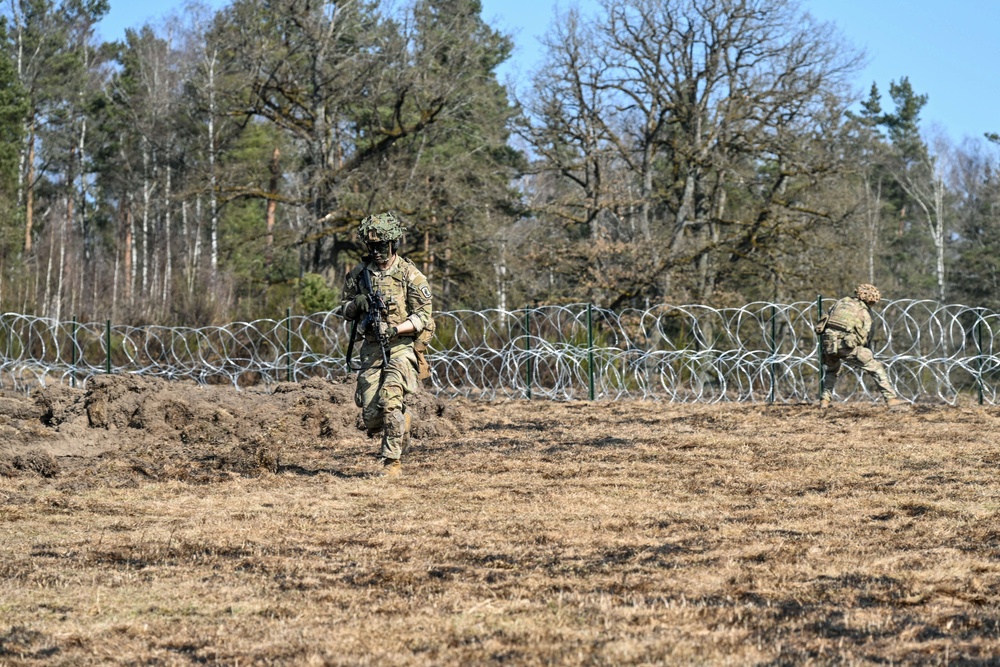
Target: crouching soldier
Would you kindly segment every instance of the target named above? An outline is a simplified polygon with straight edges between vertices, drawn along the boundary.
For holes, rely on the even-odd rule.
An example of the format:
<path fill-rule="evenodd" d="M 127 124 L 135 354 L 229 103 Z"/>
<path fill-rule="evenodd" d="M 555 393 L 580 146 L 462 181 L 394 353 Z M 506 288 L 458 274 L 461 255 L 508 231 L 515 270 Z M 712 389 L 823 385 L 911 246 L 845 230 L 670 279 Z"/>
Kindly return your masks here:
<path fill-rule="evenodd" d="M 874 285 L 862 284 L 856 287 L 854 296 L 840 299 L 817 325 L 814 331 L 821 335 L 822 361 L 826 372 L 820 404 L 821 408 L 828 408 L 831 404 L 834 387 L 844 363 L 862 371 L 874 379 L 884 400 L 889 407 L 904 405 L 905 401 L 898 398 L 890 382 L 883 364 L 876 360 L 870 347 L 873 333 L 873 322 L 871 307 L 880 301 L 880 292 Z"/>

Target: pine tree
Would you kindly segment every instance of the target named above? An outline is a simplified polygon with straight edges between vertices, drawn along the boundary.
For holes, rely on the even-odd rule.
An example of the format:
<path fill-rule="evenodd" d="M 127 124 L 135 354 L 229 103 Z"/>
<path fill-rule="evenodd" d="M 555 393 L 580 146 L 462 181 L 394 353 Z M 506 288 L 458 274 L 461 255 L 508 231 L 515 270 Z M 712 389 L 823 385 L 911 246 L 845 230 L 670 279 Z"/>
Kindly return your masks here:
<path fill-rule="evenodd" d="M 894 196 L 899 218 L 898 231 L 890 246 L 894 276 L 899 280 L 899 285 L 911 290 L 909 296 L 932 296 L 943 302 L 945 298 L 945 249 L 948 221 L 947 200 L 949 196 L 937 157 L 932 155 L 920 132 L 920 113 L 927 101 L 927 95 L 919 95 L 915 93 L 907 77 L 902 77 L 898 83 L 891 81 L 890 92 L 896 109 L 882 117 L 893 149 L 891 168 L 895 181 L 901 191 Z M 923 257 L 934 258 L 929 262 L 920 262 Z"/>
<path fill-rule="evenodd" d="M 0 285 L 7 284 L 9 275 L 15 275 L 20 272 L 21 242 L 22 236 L 19 231 L 23 223 L 21 212 L 18 208 L 18 160 L 23 132 L 23 122 L 28 110 L 28 100 L 17 76 L 17 72 L 9 51 L 5 49 L 0 54 L 0 281 Z M 0 21 L 0 43 L 8 44 L 5 22 Z M 4 302 L 5 293 L 0 287 L 0 303 Z"/>

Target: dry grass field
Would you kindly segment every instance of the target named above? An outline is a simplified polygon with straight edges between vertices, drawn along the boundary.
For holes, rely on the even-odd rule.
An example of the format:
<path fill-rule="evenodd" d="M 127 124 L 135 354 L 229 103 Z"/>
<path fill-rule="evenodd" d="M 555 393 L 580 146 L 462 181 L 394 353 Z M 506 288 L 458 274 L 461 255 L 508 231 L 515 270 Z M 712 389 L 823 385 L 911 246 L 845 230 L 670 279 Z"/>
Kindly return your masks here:
<path fill-rule="evenodd" d="M 83 391 L 53 388 L 32 399 L 0 398 L 0 665 L 1000 665 L 1000 409 L 919 405 L 895 413 L 870 404 L 838 404 L 824 414 L 812 406 L 676 405 L 641 402 L 512 402 L 481 404 L 423 397 L 414 404 L 416 447 L 400 478 L 380 477 L 374 443 L 356 428 L 350 384 L 318 382 L 280 386 L 271 394 L 177 385 L 128 377 L 105 377 Z"/>

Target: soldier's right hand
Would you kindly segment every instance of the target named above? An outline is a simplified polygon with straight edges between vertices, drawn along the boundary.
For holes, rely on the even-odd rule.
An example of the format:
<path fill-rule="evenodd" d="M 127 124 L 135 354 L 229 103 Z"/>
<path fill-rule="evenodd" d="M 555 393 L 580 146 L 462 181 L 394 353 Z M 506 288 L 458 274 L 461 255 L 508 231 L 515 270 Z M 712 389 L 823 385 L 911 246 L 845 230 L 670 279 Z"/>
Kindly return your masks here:
<path fill-rule="evenodd" d="M 355 310 L 355 313 L 367 313 L 369 310 L 369 303 L 367 295 L 363 294 L 359 294 L 355 296 L 353 301 Z"/>

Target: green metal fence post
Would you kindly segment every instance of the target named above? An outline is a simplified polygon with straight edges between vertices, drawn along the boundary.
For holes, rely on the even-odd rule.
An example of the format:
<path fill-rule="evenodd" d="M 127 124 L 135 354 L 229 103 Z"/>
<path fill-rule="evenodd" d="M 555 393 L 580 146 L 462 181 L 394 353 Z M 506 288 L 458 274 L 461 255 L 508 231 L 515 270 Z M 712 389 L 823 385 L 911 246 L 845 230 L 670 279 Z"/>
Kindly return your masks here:
<path fill-rule="evenodd" d="M 978 400 L 980 406 L 984 404 L 983 364 L 983 348 L 982 335 L 983 313 L 984 309 L 977 307 L 977 313 L 978 317 L 976 325 L 976 330 L 978 353 Z"/>
<path fill-rule="evenodd" d="M 291 319 L 291 308 L 289 307 L 286 311 L 286 343 L 287 369 L 286 380 L 290 383 L 292 380 L 292 368 L 291 345 L 292 338 Z"/>
<path fill-rule="evenodd" d="M 531 389 L 532 383 L 532 361 L 530 355 L 530 307 L 525 305 L 525 320 L 524 324 L 525 332 L 526 371 L 526 398 L 531 401 L 532 395 Z"/>
<path fill-rule="evenodd" d="M 589 400 L 593 401 L 595 398 L 594 373 L 593 338 L 592 304 L 588 303 L 587 310 L 588 353 L 588 370 L 589 392 Z"/>
<path fill-rule="evenodd" d="M 776 377 L 775 368 L 776 342 L 776 312 L 775 305 L 771 304 L 771 314 L 770 318 L 771 324 L 770 349 L 770 358 L 769 370 L 771 383 L 770 384 L 769 403 L 774 403 L 776 391 L 775 390 Z"/>
<path fill-rule="evenodd" d="M 76 372 L 77 358 L 77 318 L 74 314 L 72 322 L 72 327 L 71 364 L 71 386 L 75 389 L 77 382 Z"/>
<path fill-rule="evenodd" d="M 107 318 L 106 323 L 106 373 L 111 374 L 112 365 L 111 364 L 111 320 Z"/>
<path fill-rule="evenodd" d="M 821 400 L 825 390 L 825 368 L 823 364 L 822 345 L 821 336 L 817 336 L 817 348 L 819 375 L 819 398 Z M 821 320 L 823 315 L 822 304 L 822 295 L 817 295 L 817 321 Z"/>

